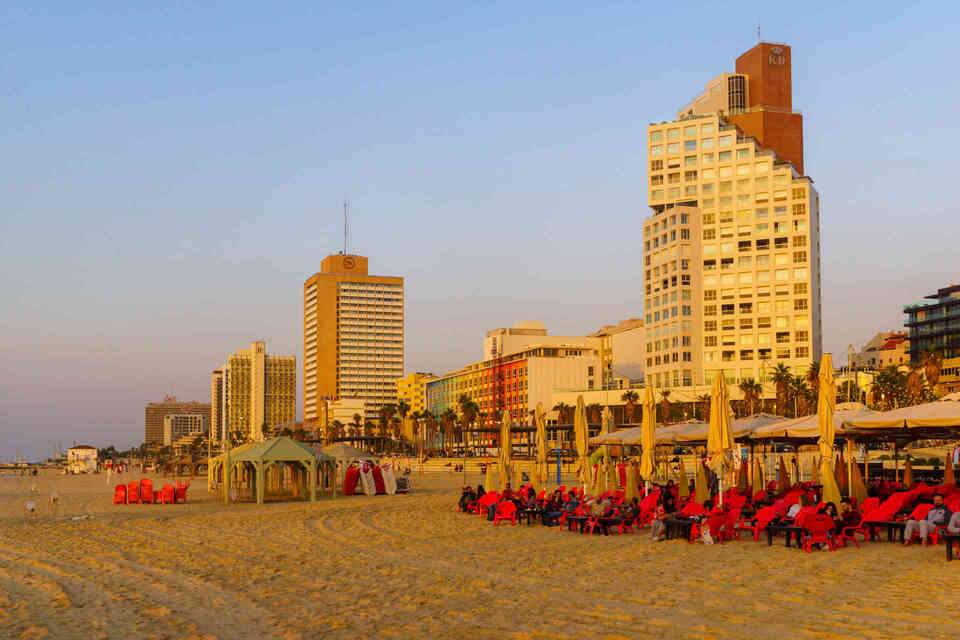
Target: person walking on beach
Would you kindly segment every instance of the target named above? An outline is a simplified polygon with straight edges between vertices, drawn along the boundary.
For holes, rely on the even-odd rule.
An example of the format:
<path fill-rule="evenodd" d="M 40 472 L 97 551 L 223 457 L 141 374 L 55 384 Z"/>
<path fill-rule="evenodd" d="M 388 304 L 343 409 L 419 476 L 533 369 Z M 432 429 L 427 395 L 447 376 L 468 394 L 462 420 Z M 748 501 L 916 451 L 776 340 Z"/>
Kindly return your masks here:
<path fill-rule="evenodd" d="M 910 546 L 913 534 L 919 534 L 923 545 L 928 544 L 928 536 L 935 531 L 937 526 L 945 526 L 951 521 L 952 517 L 951 511 L 944 505 L 943 495 L 934 495 L 934 505 L 928 513 L 925 519 L 919 521 L 911 518 L 907 521 L 904 533 L 904 546 Z"/>

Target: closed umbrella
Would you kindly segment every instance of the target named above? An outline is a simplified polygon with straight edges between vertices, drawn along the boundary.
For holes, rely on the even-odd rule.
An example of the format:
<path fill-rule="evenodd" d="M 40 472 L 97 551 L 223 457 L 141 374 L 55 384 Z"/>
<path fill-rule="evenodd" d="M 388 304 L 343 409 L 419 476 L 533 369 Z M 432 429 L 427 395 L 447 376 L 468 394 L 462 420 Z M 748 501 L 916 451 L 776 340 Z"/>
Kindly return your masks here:
<path fill-rule="evenodd" d="M 910 489 L 914 482 L 911 459 L 908 454 L 904 470 L 903 479 L 903 484 L 906 489 Z"/>
<path fill-rule="evenodd" d="M 537 444 L 537 468 L 534 474 L 538 491 L 546 489 L 547 485 L 548 472 L 547 467 L 547 451 L 546 422 L 542 403 L 538 403 L 536 409 L 535 416 Z"/>
<path fill-rule="evenodd" d="M 608 490 L 613 491 L 619 490 L 619 478 L 617 468 L 617 463 L 610 457 L 607 462 L 607 475 L 608 473 L 607 486 Z"/>
<path fill-rule="evenodd" d="M 492 461 L 487 463 L 486 469 L 484 489 L 489 492 L 494 491 L 498 491 L 497 477 L 493 470 L 493 466 Z"/>
<path fill-rule="evenodd" d="M 750 480 L 748 477 L 748 471 L 749 463 L 744 460 L 739 469 L 737 483 L 737 490 L 741 495 L 745 495 L 750 485 Z"/>
<path fill-rule="evenodd" d="M 835 479 L 842 495 L 849 495 L 849 485 L 847 475 L 846 462 L 842 450 L 835 464 Z"/>
<path fill-rule="evenodd" d="M 500 454 L 499 459 L 501 488 L 505 488 L 506 483 L 510 482 L 512 453 L 511 429 L 512 425 L 512 421 L 511 414 L 505 410 L 502 415 L 500 438 Z M 519 487 L 512 487 L 515 490 Z"/>
<path fill-rule="evenodd" d="M 679 456 L 679 467 L 678 472 L 680 480 L 678 491 L 678 497 L 682 500 L 689 498 L 689 480 L 686 473 L 683 456 Z"/>
<path fill-rule="evenodd" d="M 778 471 L 778 487 L 777 485 L 778 492 L 782 494 L 787 492 L 791 486 L 790 478 L 782 455 L 779 456 Z"/>
<path fill-rule="evenodd" d="M 639 472 L 643 479 L 648 481 L 652 479 L 654 468 L 655 431 L 656 425 L 655 419 L 656 404 L 652 387 L 647 386 L 644 395 L 642 408 L 641 443 L 642 447 L 640 467 Z"/>
<path fill-rule="evenodd" d="M 859 468 L 854 455 L 854 443 L 852 439 L 848 439 L 847 442 L 848 453 L 847 466 L 849 493 L 849 497 L 855 500 L 857 506 L 861 506 L 868 496 L 866 487 L 860 474 Z"/>
<path fill-rule="evenodd" d="M 956 477 L 954 472 L 952 451 L 947 451 L 944 475 L 943 484 L 949 486 L 956 486 Z"/>
<path fill-rule="evenodd" d="M 715 378 L 711 395 L 711 403 L 709 427 L 707 442 L 707 454 L 710 459 L 709 464 L 710 468 L 718 476 L 720 500 L 722 505 L 723 487 L 723 474 L 731 465 L 731 456 L 733 445 L 731 426 L 733 421 L 729 398 L 729 393 L 724 376 L 721 372 Z"/>
<path fill-rule="evenodd" d="M 585 405 L 582 395 L 579 395 L 577 401 L 574 418 L 574 429 L 575 441 L 578 457 L 578 473 L 580 485 L 585 495 L 589 493 L 591 481 L 591 477 L 592 469 L 587 457 L 588 451 L 588 429 Z"/>
<path fill-rule="evenodd" d="M 695 475 L 695 493 L 694 500 L 702 506 L 709 497 L 709 491 L 703 462 L 700 460 L 699 456 L 695 456 L 695 462 L 696 466 Z"/>
<path fill-rule="evenodd" d="M 752 484 L 754 493 L 765 490 L 765 478 L 762 464 L 760 463 L 759 459 L 755 459 L 753 463 L 753 475 L 751 484 Z"/>
<path fill-rule="evenodd" d="M 638 488 L 638 472 L 636 464 L 632 461 L 626 464 L 626 476 L 625 501 L 628 503 L 632 502 L 633 498 L 639 497 Z"/>
<path fill-rule="evenodd" d="M 834 412 L 836 401 L 836 385 L 831 354 L 825 353 L 822 358 L 820 366 L 819 379 L 818 408 L 818 422 L 820 429 L 819 445 L 821 458 L 820 463 L 820 474 L 822 485 L 822 501 L 839 504 L 841 499 L 839 488 L 832 468 L 835 433 Z"/>

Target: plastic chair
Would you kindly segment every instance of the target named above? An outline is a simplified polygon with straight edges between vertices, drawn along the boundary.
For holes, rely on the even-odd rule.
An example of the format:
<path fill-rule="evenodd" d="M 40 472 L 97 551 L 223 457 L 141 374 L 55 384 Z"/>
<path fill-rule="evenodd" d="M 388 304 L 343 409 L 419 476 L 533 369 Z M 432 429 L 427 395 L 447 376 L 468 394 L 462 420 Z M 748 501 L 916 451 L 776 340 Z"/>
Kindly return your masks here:
<path fill-rule="evenodd" d="M 139 481 L 132 481 L 127 484 L 127 504 L 131 504 L 140 503 L 139 486 Z"/>
<path fill-rule="evenodd" d="M 172 484 L 167 484 L 162 487 L 161 492 L 161 504 L 175 504 L 175 488 Z"/>
<path fill-rule="evenodd" d="M 873 497 L 868 497 L 864 502 L 860 510 L 864 514 L 878 507 L 880 503 L 879 498 Z"/>
<path fill-rule="evenodd" d="M 919 521 L 925 519 L 934 505 L 926 503 L 922 503 L 917 505 L 913 510 L 905 519 L 906 520 L 914 519 Z"/>
<path fill-rule="evenodd" d="M 125 484 L 119 484 L 115 486 L 115 491 L 113 500 L 113 504 L 126 504 L 126 496 L 127 488 Z"/>
<path fill-rule="evenodd" d="M 507 500 L 498 504 L 495 513 L 493 524 L 496 525 L 503 521 L 507 521 L 514 525 L 517 525 L 516 508 L 515 504 L 511 501 Z"/>
<path fill-rule="evenodd" d="M 153 501 L 153 491 L 152 480 L 148 479 L 141 479 L 139 489 L 141 502 L 145 504 L 151 504 Z"/>
<path fill-rule="evenodd" d="M 834 521 L 829 515 L 825 514 L 815 513 L 806 517 L 803 525 L 805 536 L 803 543 L 803 548 L 807 553 L 811 552 L 813 544 L 827 544 L 831 551 L 835 550 L 835 543 L 833 539 L 829 534 L 835 525 Z"/>
<path fill-rule="evenodd" d="M 856 547 L 859 548 L 859 543 L 856 538 L 857 533 L 861 534 L 865 543 L 869 535 L 866 528 L 863 524 L 864 520 L 861 515 L 860 521 L 857 525 L 843 528 L 838 537 L 838 542 L 845 547 L 848 541 L 853 541 Z"/>
<path fill-rule="evenodd" d="M 760 532 L 764 531 L 769 523 L 776 517 L 776 512 L 773 507 L 763 507 L 756 513 L 751 525 L 748 520 L 742 520 L 737 524 L 736 535 L 738 540 L 741 531 L 747 531 L 752 533 L 754 541 L 759 541 Z"/>
<path fill-rule="evenodd" d="M 180 502 L 185 504 L 187 500 L 186 499 L 186 494 L 187 486 L 179 486 L 175 488 L 175 493 L 174 502 Z"/>
<path fill-rule="evenodd" d="M 482 517 L 486 515 L 489 507 L 499 501 L 499 494 L 496 492 L 487 492 L 474 504 L 474 513 L 478 514 Z"/>

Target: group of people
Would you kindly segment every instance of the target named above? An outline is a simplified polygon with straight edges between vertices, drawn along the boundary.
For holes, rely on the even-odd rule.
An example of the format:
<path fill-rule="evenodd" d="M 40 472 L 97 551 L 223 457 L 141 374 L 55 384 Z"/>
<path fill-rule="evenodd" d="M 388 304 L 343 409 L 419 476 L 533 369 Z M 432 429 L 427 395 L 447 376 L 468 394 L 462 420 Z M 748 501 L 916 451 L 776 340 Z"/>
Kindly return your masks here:
<path fill-rule="evenodd" d="M 938 494 L 933 497 L 933 506 L 927 513 L 926 517 L 919 520 L 911 518 L 907 520 L 904 532 L 904 546 L 912 545 L 912 539 L 915 534 L 920 536 L 921 545 L 927 545 L 930 537 L 939 526 L 946 526 L 947 533 L 956 534 L 960 533 L 960 511 L 952 513 L 945 503 L 943 496 Z"/>

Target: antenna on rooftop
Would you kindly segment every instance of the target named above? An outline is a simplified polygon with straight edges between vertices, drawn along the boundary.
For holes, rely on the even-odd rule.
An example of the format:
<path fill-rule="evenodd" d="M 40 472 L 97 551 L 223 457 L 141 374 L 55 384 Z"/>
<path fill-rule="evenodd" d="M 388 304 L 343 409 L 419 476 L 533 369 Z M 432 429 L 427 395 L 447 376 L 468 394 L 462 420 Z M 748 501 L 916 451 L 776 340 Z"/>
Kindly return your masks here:
<path fill-rule="evenodd" d="M 761 33 L 760 22 L 758 18 L 757 31 L 757 35 L 758 43 L 762 42 Z"/>
<path fill-rule="evenodd" d="M 344 205 L 344 255 L 348 255 L 348 219 L 349 201 L 345 200 Z"/>

